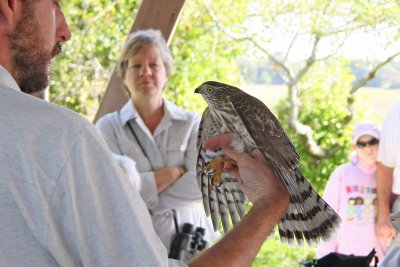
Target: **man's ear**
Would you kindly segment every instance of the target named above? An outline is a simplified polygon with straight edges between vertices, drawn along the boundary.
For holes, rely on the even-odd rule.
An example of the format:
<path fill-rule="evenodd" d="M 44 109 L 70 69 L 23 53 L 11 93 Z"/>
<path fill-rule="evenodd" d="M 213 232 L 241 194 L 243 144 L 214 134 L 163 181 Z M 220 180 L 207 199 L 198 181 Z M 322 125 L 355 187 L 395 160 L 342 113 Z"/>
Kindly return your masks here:
<path fill-rule="evenodd" d="M 2 24 L 7 23 L 5 24 L 11 25 L 13 20 L 14 20 L 16 13 L 16 7 L 18 0 L 0 0 L 0 21 Z"/>

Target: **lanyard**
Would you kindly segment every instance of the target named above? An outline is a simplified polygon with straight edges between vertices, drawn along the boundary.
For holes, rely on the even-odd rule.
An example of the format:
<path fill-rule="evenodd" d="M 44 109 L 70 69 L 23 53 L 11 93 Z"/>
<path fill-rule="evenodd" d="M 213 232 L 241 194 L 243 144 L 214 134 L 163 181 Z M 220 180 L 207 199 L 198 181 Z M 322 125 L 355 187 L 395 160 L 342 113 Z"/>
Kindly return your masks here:
<path fill-rule="evenodd" d="M 138 138 L 135 131 L 134 131 L 132 126 L 131 125 L 129 120 L 127 123 L 127 124 L 132 134 L 136 140 L 139 145 L 140 148 L 142 152 L 148 160 L 150 164 L 152 170 L 154 173 L 154 168 L 144 148 Z M 174 209 L 172 209 L 174 221 L 176 232 L 179 233 L 178 220 L 177 222 L 176 210 Z M 150 214 L 152 214 L 151 210 L 149 209 Z"/>
<path fill-rule="evenodd" d="M 130 121 L 128 121 L 127 124 L 131 132 L 138 144 L 143 154 L 148 160 L 152 170 L 154 173 L 154 168 L 144 148 L 141 143 L 139 138 L 137 136 L 130 123 Z"/>

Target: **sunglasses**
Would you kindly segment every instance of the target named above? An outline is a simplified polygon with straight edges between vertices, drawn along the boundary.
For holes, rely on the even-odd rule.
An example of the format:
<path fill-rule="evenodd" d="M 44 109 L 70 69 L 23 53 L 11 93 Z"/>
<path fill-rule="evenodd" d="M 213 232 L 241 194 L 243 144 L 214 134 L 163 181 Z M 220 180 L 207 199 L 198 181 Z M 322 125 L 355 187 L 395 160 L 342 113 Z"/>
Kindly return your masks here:
<path fill-rule="evenodd" d="M 365 142 L 358 141 L 356 144 L 357 147 L 359 148 L 363 148 L 367 146 L 367 145 L 371 146 L 379 144 L 379 139 L 374 138 L 370 140 Z"/>

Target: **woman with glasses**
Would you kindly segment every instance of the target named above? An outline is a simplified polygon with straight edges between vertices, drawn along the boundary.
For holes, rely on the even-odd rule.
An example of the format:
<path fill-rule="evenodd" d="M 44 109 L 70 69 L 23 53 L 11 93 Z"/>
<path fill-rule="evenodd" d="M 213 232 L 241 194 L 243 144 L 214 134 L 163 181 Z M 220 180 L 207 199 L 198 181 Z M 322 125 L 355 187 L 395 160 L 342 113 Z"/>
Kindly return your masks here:
<path fill-rule="evenodd" d="M 343 164 L 336 168 L 329 179 L 325 189 L 323 197 L 327 202 L 340 216 L 342 220 L 342 224 L 336 234 L 329 240 L 320 243 L 317 249 L 317 256 L 320 258 L 332 252 L 335 252 L 348 255 L 353 254 L 357 256 L 366 256 L 375 248 L 378 258 L 382 260 L 387 249 L 385 245 L 380 244 L 375 233 L 375 226 L 377 207 L 376 173 L 377 165 L 377 157 L 379 145 L 380 131 L 373 122 L 365 120 L 355 125 L 352 134 L 352 151 L 350 155 L 351 162 Z"/>

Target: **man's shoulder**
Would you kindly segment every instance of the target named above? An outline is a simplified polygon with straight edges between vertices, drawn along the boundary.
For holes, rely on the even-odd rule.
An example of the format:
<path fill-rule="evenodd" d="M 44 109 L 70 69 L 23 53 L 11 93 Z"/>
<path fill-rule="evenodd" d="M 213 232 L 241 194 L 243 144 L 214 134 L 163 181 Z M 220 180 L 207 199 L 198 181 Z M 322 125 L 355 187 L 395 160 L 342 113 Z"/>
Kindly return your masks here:
<path fill-rule="evenodd" d="M 75 135 L 82 131 L 85 128 L 92 127 L 89 121 L 77 113 L 68 109 L 21 92 L 6 88 L 6 90 L 1 90 L 0 105 L 0 110 L 3 115 L 7 114 L 0 123 L 12 128 L 21 135 L 21 131 L 26 131 L 30 134 L 39 133 L 43 136 L 52 136 L 52 134 L 58 134 L 62 132 L 68 133 L 68 135 Z"/>
<path fill-rule="evenodd" d="M 32 103 L 31 110 L 38 117 L 42 116 L 46 117 L 42 120 L 37 121 L 49 127 L 51 123 L 56 127 L 62 127 L 68 129 L 68 131 L 73 131 L 81 132 L 83 128 L 89 127 L 93 124 L 81 115 L 73 111 L 61 106 L 41 100 L 39 100 L 39 103 Z"/>
<path fill-rule="evenodd" d="M 51 179 L 57 179 L 64 165 L 68 162 L 71 157 L 78 159 L 86 155 L 100 154 L 98 151 L 106 146 L 92 123 L 78 114 L 70 110 L 20 92 L 10 89 L 14 91 L 0 92 L 0 126 L 2 133 L 0 140 L 6 159 L 21 162 L 26 162 L 33 163 L 34 168 Z M 28 176 L 32 170 L 25 172 L 22 176 Z"/>
<path fill-rule="evenodd" d="M 96 126 L 101 126 L 106 125 L 117 122 L 121 122 L 120 121 L 119 111 L 113 111 L 115 112 L 108 113 L 99 118 L 96 123 Z"/>

